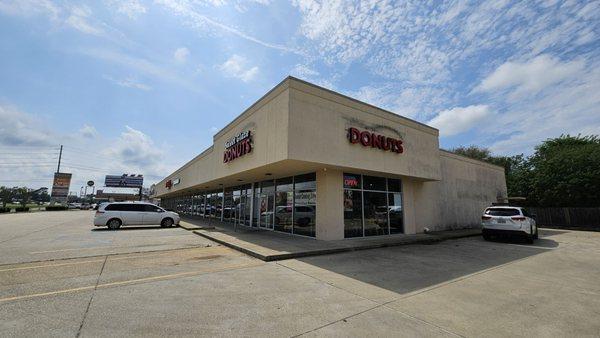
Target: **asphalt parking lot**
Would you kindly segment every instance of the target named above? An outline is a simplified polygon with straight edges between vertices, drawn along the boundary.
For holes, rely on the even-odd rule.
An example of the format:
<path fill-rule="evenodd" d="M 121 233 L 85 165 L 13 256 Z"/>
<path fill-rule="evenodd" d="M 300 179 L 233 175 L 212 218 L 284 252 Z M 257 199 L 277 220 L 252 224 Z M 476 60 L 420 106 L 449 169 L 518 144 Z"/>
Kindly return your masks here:
<path fill-rule="evenodd" d="M 5 336 L 252 336 L 488 336 L 600 336 L 600 233 L 543 229 L 536 244 L 485 242 L 479 237 L 452 240 L 432 245 L 411 245 L 266 263 L 217 244 L 180 228 L 165 229 L 146 227 L 116 231 L 93 230 L 90 225 L 92 213 L 85 211 L 0 215 L 0 331 Z"/>

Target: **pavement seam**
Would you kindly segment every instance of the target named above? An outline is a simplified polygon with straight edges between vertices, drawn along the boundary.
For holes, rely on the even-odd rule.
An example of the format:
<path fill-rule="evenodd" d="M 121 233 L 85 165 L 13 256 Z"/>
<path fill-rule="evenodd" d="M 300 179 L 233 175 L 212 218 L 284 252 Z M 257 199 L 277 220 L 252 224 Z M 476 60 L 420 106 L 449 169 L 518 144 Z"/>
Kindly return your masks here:
<path fill-rule="evenodd" d="M 0 268 L 5 266 L 25 264 L 38 263 L 59 261 L 72 260 L 85 258 L 89 258 L 109 256 L 123 255 L 134 254 L 148 253 L 163 252 L 181 250 L 195 249 L 202 248 L 213 247 L 217 247 L 218 245 L 213 246 L 199 245 L 197 246 L 193 246 L 182 248 L 165 249 L 157 250 L 147 250 L 135 251 L 119 253 L 113 253 L 93 255 L 88 255 L 75 257 L 63 258 L 59 258 L 43 260 L 39 260 L 23 262 L 9 263 L 0 264 Z"/>
<path fill-rule="evenodd" d="M 100 288 L 110 288 L 138 284 L 151 283 L 157 281 L 169 280 L 179 278 L 183 278 L 212 273 L 226 272 L 236 270 L 258 267 L 264 265 L 262 261 L 260 264 L 252 264 L 236 265 L 225 268 L 211 270 L 191 271 L 173 274 L 154 276 L 130 280 L 118 281 L 109 283 L 86 286 L 70 289 L 53 291 L 42 293 L 4 298 L 0 299 L 0 303 L 12 301 L 17 301 L 23 299 L 30 299 L 39 297 L 43 297 L 89 290 L 94 290 Z"/>
<path fill-rule="evenodd" d="M 80 337 L 82 328 L 83 328 L 84 323 L 92 303 L 94 296 L 99 284 L 101 276 L 105 267 L 106 263 L 108 259 L 108 256 L 105 256 L 105 258 L 99 274 L 95 285 L 92 291 L 89 302 L 88 303 L 78 330 L 76 336 L 76 337 Z"/>
<path fill-rule="evenodd" d="M 308 331 L 292 336 L 293 337 L 298 337 L 334 324 L 359 315 L 378 308 L 383 307 L 398 313 L 404 316 L 436 328 L 446 333 L 459 337 L 465 337 L 461 335 L 435 324 L 403 312 L 397 309 L 392 308 L 387 305 L 398 300 L 399 299 L 393 299 L 389 301 L 381 303 L 338 286 L 331 283 L 305 273 L 288 266 L 283 265 L 278 262 L 274 262 L 278 265 L 303 275 L 321 282 L 357 297 L 373 302 L 378 305 L 373 307 L 334 321 Z"/>

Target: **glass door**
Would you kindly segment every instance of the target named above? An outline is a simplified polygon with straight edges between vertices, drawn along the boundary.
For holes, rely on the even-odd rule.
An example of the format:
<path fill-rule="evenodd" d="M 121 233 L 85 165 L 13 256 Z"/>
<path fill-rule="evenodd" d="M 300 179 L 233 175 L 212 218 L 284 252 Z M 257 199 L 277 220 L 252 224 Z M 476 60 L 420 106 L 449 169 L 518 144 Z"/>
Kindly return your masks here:
<path fill-rule="evenodd" d="M 270 194 L 260 194 L 259 198 L 260 216 L 260 220 L 259 227 L 266 229 L 273 230 L 274 195 Z"/>

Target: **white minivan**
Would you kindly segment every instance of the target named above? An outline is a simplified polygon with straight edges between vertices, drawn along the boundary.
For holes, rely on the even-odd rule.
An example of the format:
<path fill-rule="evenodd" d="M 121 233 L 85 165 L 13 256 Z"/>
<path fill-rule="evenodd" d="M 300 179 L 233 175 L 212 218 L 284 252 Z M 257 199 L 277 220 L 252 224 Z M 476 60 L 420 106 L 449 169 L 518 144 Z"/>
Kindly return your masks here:
<path fill-rule="evenodd" d="M 101 205 L 95 213 L 94 222 L 94 226 L 105 226 L 114 231 L 122 226 L 131 225 L 160 225 L 163 227 L 170 227 L 174 225 L 178 225 L 180 221 L 180 217 L 177 213 L 166 210 L 153 204 L 140 202 L 115 202 Z"/>

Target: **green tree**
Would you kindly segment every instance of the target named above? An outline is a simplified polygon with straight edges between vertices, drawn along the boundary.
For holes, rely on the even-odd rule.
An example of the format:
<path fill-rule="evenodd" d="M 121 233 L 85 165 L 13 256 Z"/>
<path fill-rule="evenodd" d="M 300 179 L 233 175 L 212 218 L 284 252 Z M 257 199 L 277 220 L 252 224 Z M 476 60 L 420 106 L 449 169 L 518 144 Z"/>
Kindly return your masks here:
<path fill-rule="evenodd" d="M 513 156 L 494 156 L 489 149 L 476 146 L 460 147 L 451 150 L 455 153 L 494 164 L 504 166 L 509 197 L 526 197 L 525 205 L 538 206 L 591 207 L 600 206 L 600 139 L 597 135 L 583 136 L 577 136 L 563 135 L 557 138 L 548 139 L 536 147 L 533 155 L 526 157 L 522 154 Z"/>
<path fill-rule="evenodd" d="M 0 200 L 2 204 L 2 207 L 6 207 L 7 204 L 11 202 L 14 196 L 14 188 L 6 187 L 2 186 L 1 188 L 0 186 Z"/>
<path fill-rule="evenodd" d="M 531 184 L 531 190 L 530 199 L 535 203 L 542 206 L 567 206 L 590 207 L 600 206 L 600 139 L 597 135 L 581 136 L 560 135 L 561 137 L 546 140 L 536 147 L 536 151 L 530 159 L 532 170 L 534 174 Z"/>
<path fill-rule="evenodd" d="M 26 206 L 30 199 L 30 192 L 28 188 L 26 187 L 16 188 L 16 196 L 19 200 L 19 203 L 24 207 Z"/>

